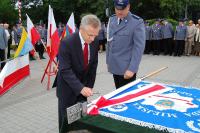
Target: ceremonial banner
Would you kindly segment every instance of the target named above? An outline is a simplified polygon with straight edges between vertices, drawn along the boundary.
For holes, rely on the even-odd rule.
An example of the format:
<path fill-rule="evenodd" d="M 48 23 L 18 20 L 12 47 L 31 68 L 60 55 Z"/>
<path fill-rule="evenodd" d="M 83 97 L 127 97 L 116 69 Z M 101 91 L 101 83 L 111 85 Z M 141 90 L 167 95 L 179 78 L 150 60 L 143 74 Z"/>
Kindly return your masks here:
<path fill-rule="evenodd" d="M 30 74 L 29 61 L 28 54 L 26 54 L 26 55 L 19 57 L 16 58 L 6 63 L 6 64 L 0 74 L 0 96 L 2 95 L 12 87 L 18 83 L 19 81 L 23 79 Z"/>
<path fill-rule="evenodd" d="M 117 93 L 116 92 L 101 97 L 93 103 L 92 108 L 89 108 L 89 111 L 95 111 L 101 115 L 122 121 L 145 127 L 153 128 L 159 130 L 163 130 L 176 133 L 193 132 L 195 133 L 200 132 L 200 89 L 190 88 L 185 87 L 175 86 L 160 84 L 144 81 L 134 83 L 131 87 L 130 84 Z"/>

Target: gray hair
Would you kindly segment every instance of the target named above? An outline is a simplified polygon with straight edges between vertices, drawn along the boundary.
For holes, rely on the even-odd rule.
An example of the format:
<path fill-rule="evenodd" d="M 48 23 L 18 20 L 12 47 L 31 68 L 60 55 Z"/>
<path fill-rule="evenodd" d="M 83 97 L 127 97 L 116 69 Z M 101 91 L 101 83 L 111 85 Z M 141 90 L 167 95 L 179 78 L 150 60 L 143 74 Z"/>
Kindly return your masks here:
<path fill-rule="evenodd" d="M 101 27 L 101 23 L 99 19 L 96 15 L 90 14 L 89 15 L 85 15 L 81 20 L 81 22 L 80 26 L 83 27 L 90 25 L 91 26 L 94 28 L 100 28 Z"/>

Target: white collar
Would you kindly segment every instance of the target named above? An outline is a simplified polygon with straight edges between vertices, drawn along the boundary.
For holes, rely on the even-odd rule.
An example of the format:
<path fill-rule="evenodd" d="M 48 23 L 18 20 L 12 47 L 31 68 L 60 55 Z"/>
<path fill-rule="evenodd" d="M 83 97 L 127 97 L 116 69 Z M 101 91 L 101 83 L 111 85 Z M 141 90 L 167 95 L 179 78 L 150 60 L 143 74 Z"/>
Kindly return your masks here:
<path fill-rule="evenodd" d="M 120 19 L 121 19 L 122 22 L 124 18 L 123 18 L 118 18 L 118 24 L 119 26 Z"/>
<path fill-rule="evenodd" d="M 81 43 L 83 46 L 85 42 L 80 32 L 79 31 L 79 35 L 81 42 Z"/>

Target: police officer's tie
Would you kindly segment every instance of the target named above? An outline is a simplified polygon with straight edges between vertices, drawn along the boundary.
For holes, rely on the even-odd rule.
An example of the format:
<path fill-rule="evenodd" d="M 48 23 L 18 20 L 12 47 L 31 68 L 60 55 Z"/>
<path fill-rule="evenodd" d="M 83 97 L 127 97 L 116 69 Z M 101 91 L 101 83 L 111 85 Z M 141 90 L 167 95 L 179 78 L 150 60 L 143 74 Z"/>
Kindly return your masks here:
<path fill-rule="evenodd" d="M 122 19 L 119 19 L 119 26 L 122 21 Z"/>
<path fill-rule="evenodd" d="M 88 64 L 88 44 L 86 43 L 84 43 L 84 48 L 83 52 L 84 58 L 84 68 L 86 71 Z"/>

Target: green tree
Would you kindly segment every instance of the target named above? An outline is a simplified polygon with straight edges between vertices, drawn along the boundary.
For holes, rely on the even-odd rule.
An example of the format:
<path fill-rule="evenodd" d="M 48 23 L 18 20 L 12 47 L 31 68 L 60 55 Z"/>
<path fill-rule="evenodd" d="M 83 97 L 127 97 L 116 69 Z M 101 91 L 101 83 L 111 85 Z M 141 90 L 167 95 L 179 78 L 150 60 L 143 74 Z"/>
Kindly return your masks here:
<path fill-rule="evenodd" d="M 3 23 L 8 22 L 6 23 L 12 24 L 16 23 L 16 22 L 18 18 L 18 14 L 16 10 L 14 10 L 14 6 L 10 0 L 0 0 L 0 6 L 1 4 L 0 9 L 0 21 Z"/>
<path fill-rule="evenodd" d="M 193 8 L 199 8 L 200 4 L 200 0 L 161 0 L 160 2 L 160 6 L 163 10 L 165 16 L 168 17 L 180 17 L 184 18 L 182 17 L 188 18 L 188 10 L 189 8 L 191 12 Z"/>
<path fill-rule="evenodd" d="M 109 7 L 110 11 L 110 15 L 114 13 L 113 0 L 56 0 L 22 0 L 22 21 L 26 21 L 26 12 L 30 17 L 34 23 L 38 23 L 42 20 L 45 23 L 47 23 L 48 15 L 48 6 L 51 5 L 53 9 L 56 22 L 58 24 L 59 22 L 66 23 L 71 13 L 74 12 L 75 18 L 76 23 L 79 24 L 81 17 L 85 14 L 92 13 L 97 15 L 103 21 L 107 19 L 106 14 L 106 7 Z M 140 16 L 145 19 L 164 18 L 171 18 L 175 19 L 187 17 L 191 18 L 193 11 L 197 12 L 200 11 L 200 0 L 130 0 L 131 8 L 131 12 L 135 14 Z M 14 10 L 14 4 L 19 0 L 0 0 L 0 16 L 3 21 L 7 20 L 12 21 L 16 21 L 18 18 L 18 10 Z"/>

